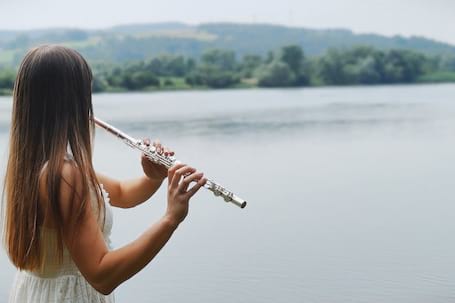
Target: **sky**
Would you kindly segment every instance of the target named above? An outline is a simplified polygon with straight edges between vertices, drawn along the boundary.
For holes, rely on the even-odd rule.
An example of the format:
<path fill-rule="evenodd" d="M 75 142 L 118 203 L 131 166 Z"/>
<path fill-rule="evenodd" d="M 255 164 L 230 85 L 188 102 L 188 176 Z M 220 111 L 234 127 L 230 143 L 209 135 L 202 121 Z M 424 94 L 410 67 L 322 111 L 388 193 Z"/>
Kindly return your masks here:
<path fill-rule="evenodd" d="M 390 36 L 399 34 L 405 36 L 415 35 L 455 44 L 455 1 L 451 0 L 257 0 L 129 0 L 10 0 L 0 0 L 0 29 L 30 29 L 56 27 L 97 28 L 104 28 L 119 24 L 176 21 L 193 24 L 208 22 L 272 23 L 298 27 L 319 28 L 346 28 L 358 33 L 376 33 Z"/>

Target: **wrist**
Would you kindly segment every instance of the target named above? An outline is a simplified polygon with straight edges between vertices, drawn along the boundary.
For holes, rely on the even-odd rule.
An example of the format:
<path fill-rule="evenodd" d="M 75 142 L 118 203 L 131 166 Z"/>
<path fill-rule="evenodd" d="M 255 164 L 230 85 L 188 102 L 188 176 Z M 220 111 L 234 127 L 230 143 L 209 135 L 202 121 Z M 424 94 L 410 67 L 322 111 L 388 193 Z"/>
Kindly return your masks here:
<path fill-rule="evenodd" d="M 181 222 L 172 216 L 167 214 L 163 216 L 161 220 L 163 224 L 170 228 L 174 230 L 179 226 L 180 223 Z"/>
<path fill-rule="evenodd" d="M 154 183 L 152 184 L 157 184 L 162 185 L 160 184 L 164 181 L 165 177 L 163 178 L 149 177 L 148 175 L 144 174 L 144 178 L 149 182 Z"/>

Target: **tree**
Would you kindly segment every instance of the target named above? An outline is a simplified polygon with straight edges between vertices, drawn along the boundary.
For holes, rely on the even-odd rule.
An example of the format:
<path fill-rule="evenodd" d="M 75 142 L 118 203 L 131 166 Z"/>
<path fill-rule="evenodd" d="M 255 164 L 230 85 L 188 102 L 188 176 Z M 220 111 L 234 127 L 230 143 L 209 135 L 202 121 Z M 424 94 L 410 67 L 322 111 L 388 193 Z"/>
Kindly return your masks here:
<path fill-rule="evenodd" d="M 212 88 L 225 88 L 230 87 L 240 82 L 240 78 L 235 72 L 223 70 L 215 66 L 207 65 L 203 65 L 186 77 L 186 83 L 193 86 L 201 86 L 205 85 Z"/>
<path fill-rule="evenodd" d="M 336 49 L 330 49 L 320 60 L 318 65 L 319 67 L 319 74 L 324 83 L 331 85 L 332 84 L 345 84 L 346 82 L 345 71 L 343 70 L 344 64 L 341 53 Z"/>
<path fill-rule="evenodd" d="M 5 70 L 0 70 L 0 89 L 13 89 L 14 84 L 15 80 L 15 73 L 13 70 L 7 69 L 3 69 Z"/>
<path fill-rule="evenodd" d="M 392 50 L 385 52 L 379 51 L 369 47 L 358 47 L 346 51 L 330 50 L 320 59 L 319 66 L 319 74 L 322 80 L 327 84 L 345 85 L 348 84 L 366 84 L 389 83 L 409 83 L 413 82 L 426 71 L 434 69 L 435 64 L 425 56 L 411 51 L 403 50 Z"/>
<path fill-rule="evenodd" d="M 221 70 L 232 71 L 236 68 L 236 60 L 234 51 L 217 49 L 213 49 L 207 51 L 203 54 L 201 59 L 203 64 L 216 67 Z"/>
<path fill-rule="evenodd" d="M 158 76 L 169 77 L 173 76 L 174 77 L 183 77 L 187 73 L 188 69 L 188 63 L 183 56 L 164 55 L 159 57 L 154 58 L 144 65 L 144 69 L 149 71 Z"/>
<path fill-rule="evenodd" d="M 92 91 L 95 92 L 101 92 L 106 91 L 109 85 L 105 78 L 101 77 L 102 76 L 95 75 L 93 79 L 92 87 Z"/>
<path fill-rule="evenodd" d="M 445 71 L 455 72 L 455 55 L 450 55 L 452 56 L 447 55 L 440 58 L 439 63 L 439 69 Z"/>
<path fill-rule="evenodd" d="M 294 45 L 289 45 L 291 46 L 286 46 L 281 49 L 281 51 L 280 60 L 288 65 L 291 70 L 296 76 L 302 73 L 303 67 L 304 58 L 304 54 L 302 49 L 300 46 Z"/>
<path fill-rule="evenodd" d="M 419 76 L 423 74 L 426 57 L 420 54 L 411 51 L 405 50 L 391 50 L 386 53 L 385 57 L 384 82 L 389 83 L 410 83 L 415 81 Z"/>
<path fill-rule="evenodd" d="M 19 34 L 14 40 L 7 43 L 6 42 L 5 48 L 10 49 L 25 49 L 29 47 L 30 47 L 31 42 L 32 42 L 30 38 L 27 34 Z"/>
<path fill-rule="evenodd" d="M 125 87 L 129 90 L 136 90 L 143 89 L 150 86 L 156 86 L 156 87 L 160 86 L 160 82 L 159 80 L 153 73 L 145 71 L 137 71 L 135 72 L 126 74 L 124 77 L 123 83 Z"/>
<path fill-rule="evenodd" d="M 376 59 L 372 56 L 368 56 L 358 61 L 357 67 L 358 66 L 357 82 L 363 84 L 376 84 L 381 82 L 382 77 L 377 67 L 377 63 Z"/>
<path fill-rule="evenodd" d="M 263 87 L 281 87 L 292 86 L 295 82 L 295 76 L 292 71 L 288 65 L 280 61 L 274 61 L 268 65 L 263 68 L 260 73 L 258 84 Z"/>
<path fill-rule="evenodd" d="M 248 78 L 252 77 L 254 73 L 263 63 L 262 57 L 257 55 L 247 55 L 243 57 L 240 67 L 241 72 L 244 77 Z"/>
<path fill-rule="evenodd" d="M 60 40 L 67 39 L 65 40 L 74 41 L 83 41 L 88 39 L 89 38 L 89 34 L 86 31 L 77 29 L 70 29 L 72 30 L 67 30 L 61 35 L 64 37 L 60 37 Z"/>
<path fill-rule="evenodd" d="M 278 52 L 273 53 L 269 53 L 269 57 L 265 62 L 268 64 L 259 72 L 259 82 L 261 86 L 301 86 L 309 84 L 309 63 L 305 62 L 304 52 L 300 46 L 296 45 L 282 47 Z M 280 80 L 278 75 L 285 76 Z"/>

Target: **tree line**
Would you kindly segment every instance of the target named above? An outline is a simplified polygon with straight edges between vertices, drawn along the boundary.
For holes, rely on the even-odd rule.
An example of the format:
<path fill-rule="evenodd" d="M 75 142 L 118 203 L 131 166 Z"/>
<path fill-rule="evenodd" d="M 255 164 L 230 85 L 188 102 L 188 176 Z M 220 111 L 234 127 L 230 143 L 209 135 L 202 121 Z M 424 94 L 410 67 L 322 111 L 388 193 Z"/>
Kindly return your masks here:
<path fill-rule="evenodd" d="M 232 50 L 215 49 L 207 51 L 198 59 L 175 55 L 162 55 L 149 60 L 115 64 L 96 64 L 92 66 L 94 73 L 93 91 L 97 92 L 112 91 L 126 91 L 170 89 L 251 87 L 292 87 L 334 85 L 364 85 L 455 81 L 455 56 L 431 56 L 408 50 L 392 50 L 384 51 L 369 47 L 357 47 L 349 49 L 332 49 L 318 57 L 307 57 L 300 46 L 291 45 L 269 52 L 266 56 L 246 55 L 239 59 Z M 15 71 L 10 69 L 1 69 L 0 74 L 0 92 L 10 92 L 14 83 Z"/>

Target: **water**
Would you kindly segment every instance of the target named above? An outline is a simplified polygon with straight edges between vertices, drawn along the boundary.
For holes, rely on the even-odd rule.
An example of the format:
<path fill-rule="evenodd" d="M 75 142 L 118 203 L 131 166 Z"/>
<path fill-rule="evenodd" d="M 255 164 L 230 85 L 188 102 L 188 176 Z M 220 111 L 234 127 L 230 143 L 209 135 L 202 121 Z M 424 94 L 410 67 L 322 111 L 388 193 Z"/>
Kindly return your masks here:
<path fill-rule="evenodd" d="M 179 158 L 199 168 L 250 202 L 243 211 L 202 190 L 192 201 L 190 214 L 166 247 L 148 267 L 116 290 L 118 302 L 332 302 L 453 302 L 455 298 L 455 245 L 453 239 L 455 228 L 455 168 L 453 164 L 455 152 L 455 85 L 400 86 L 228 91 L 119 94 L 96 95 L 94 99 L 96 115 L 137 137 L 159 137 L 163 143 L 173 147 Z M 110 135 L 97 130 L 94 162 L 97 170 L 116 178 L 125 179 L 141 175 L 138 154 Z M 134 239 L 163 214 L 165 207 L 165 190 L 164 186 L 151 200 L 135 209 L 114 211 L 113 243 L 116 248 Z M 2 167 L 5 159 L 10 110 L 10 98 L 0 98 L 0 139 Z M 6 301 L 14 271 L 3 252 L 0 256 L 0 301 Z"/>

